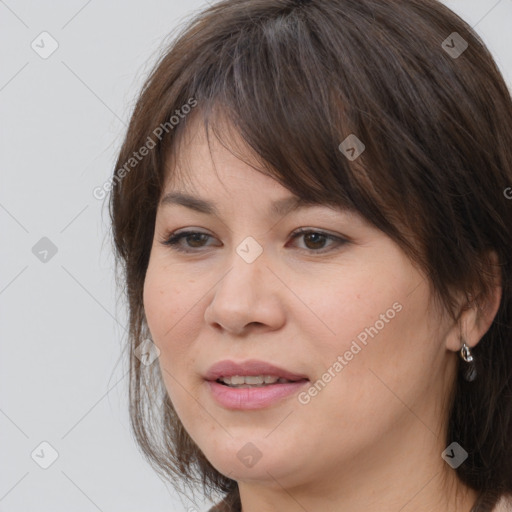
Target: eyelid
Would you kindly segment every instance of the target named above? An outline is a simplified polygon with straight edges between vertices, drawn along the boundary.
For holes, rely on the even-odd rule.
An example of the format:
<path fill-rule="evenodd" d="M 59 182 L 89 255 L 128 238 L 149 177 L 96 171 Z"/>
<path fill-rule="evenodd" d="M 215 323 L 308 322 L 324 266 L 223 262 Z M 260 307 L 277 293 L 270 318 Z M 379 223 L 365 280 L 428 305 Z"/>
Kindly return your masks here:
<path fill-rule="evenodd" d="M 331 252 L 337 247 L 343 246 L 351 243 L 350 238 L 344 236 L 332 234 L 322 229 L 302 227 L 295 230 L 289 236 L 291 240 L 294 240 L 302 235 L 314 233 L 323 236 L 326 240 L 330 240 L 335 247 L 333 248 L 329 246 L 318 250 L 303 248 L 299 248 L 300 251 L 312 254 L 322 254 Z M 186 229 L 182 231 L 178 230 L 166 235 L 163 240 L 159 240 L 161 244 L 170 248 L 175 251 L 187 254 L 198 254 L 204 252 L 204 248 L 210 246 L 205 246 L 197 248 L 192 248 L 184 249 L 180 247 L 181 240 L 185 239 L 189 236 L 196 235 L 203 235 L 210 238 L 216 238 L 208 233 L 192 229 Z"/>
<path fill-rule="evenodd" d="M 207 232 L 200 231 L 193 229 L 186 229 L 182 231 L 177 230 L 164 236 L 164 237 L 160 242 L 162 245 L 167 246 L 176 251 L 186 253 L 197 253 L 201 250 L 195 250 L 191 248 L 187 250 L 180 248 L 179 243 L 181 240 L 193 235 L 202 235 L 206 236 L 210 238 L 215 238 Z"/>

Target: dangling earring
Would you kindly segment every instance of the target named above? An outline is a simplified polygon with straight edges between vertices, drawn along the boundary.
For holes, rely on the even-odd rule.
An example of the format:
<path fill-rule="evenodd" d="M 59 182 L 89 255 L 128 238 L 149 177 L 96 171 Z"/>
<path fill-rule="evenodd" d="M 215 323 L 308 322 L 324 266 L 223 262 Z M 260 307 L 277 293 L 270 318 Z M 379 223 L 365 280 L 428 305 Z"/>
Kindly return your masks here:
<path fill-rule="evenodd" d="M 470 382 L 474 381 L 477 375 L 476 369 L 474 361 L 474 356 L 472 355 L 470 347 L 469 348 L 463 340 L 461 349 L 460 354 L 463 360 L 467 363 L 466 367 L 464 371 L 464 377 L 466 381 Z"/>

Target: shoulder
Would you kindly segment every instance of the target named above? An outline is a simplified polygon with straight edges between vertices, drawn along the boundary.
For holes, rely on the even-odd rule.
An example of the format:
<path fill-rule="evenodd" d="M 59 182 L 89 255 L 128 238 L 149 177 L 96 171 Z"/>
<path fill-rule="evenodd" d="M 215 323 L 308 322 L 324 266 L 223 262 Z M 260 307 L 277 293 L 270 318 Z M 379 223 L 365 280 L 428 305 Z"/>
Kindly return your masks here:
<path fill-rule="evenodd" d="M 222 501 L 218 503 L 208 510 L 208 512 L 232 512 L 233 508 L 229 506 L 229 504 L 225 501 L 227 500 L 222 500 Z M 502 511 L 497 511 L 500 512 Z"/>
<path fill-rule="evenodd" d="M 210 512 L 231 512 L 232 509 L 227 506 L 224 501 L 215 505 L 207 511 Z M 503 511 L 499 510 L 495 512 L 501 512 Z"/>
<path fill-rule="evenodd" d="M 512 512 L 512 497 L 510 498 L 503 496 L 497 503 L 492 512 Z M 210 508 L 208 512 L 231 512 L 232 509 L 227 504 L 224 500 Z"/>
<path fill-rule="evenodd" d="M 508 497 L 502 496 L 501 498 L 496 505 L 492 512 L 512 512 L 512 497 Z"/>
<path fill-rule="evenodd" d="M 240 497 L 238 493 L 238 487 L 237 489 L 232 490 L 218 503 L 208 510 L 208 512 L 241 512 L 241 508 Z"/>

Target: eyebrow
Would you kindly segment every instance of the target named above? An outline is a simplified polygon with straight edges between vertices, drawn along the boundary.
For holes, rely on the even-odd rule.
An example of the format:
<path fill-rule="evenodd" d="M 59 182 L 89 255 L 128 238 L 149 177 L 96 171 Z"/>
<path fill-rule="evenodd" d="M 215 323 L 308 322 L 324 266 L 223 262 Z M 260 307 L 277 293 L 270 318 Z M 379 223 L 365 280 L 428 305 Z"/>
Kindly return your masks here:
<path fill-rule="evenodd" d="M 160 206 L 171 205 L 180 205 L 201 213 L 219 216 L 218 211 L 214 203 L 188 194 L 176 192 L 169 192 L 160 201 Z M 327 206 L 333 208 L 330 205 L 313 201 L 295 196 L 292 196 L 272 202 L 269 214 L 272 216 L 283 216 L 291 212 L 310 207 L 319 206 Z M 345 209 L 342 207 L 338 206 L 338 208 Z"/>

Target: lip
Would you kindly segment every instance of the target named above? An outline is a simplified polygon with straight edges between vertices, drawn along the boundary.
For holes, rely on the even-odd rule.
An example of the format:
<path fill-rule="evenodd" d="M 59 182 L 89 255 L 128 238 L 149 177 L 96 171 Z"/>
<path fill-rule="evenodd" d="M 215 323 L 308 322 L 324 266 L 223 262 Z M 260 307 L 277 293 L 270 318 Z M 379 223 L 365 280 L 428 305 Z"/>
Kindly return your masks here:
<path fill-rule="evenodd" d="M 211 394 L 218 404 L 228 409 L 239 410 L 251 410 L 265 408 L 297 393 L 300 389 L 309 384 L 309 378 L 303 374 L 298 374 L 266 362 L 257 360 L 249 360 L 238 363 L 229 360 L 225 360 L 216 363 L 210 367 L 205 376 L 206 383 Z M 259 387 L 249 388 L 234 388 L 215 382 L 221 377 L 231 377 L 236 375 L 249 376 L 268 375 L 283 378 L 294 382 L 271 384 Z"/>
<path fill-rule="evenodd" d="M 208 381 L 215 381 L 222 377 L 231 377 L 236 375 L 243 376 L 251 376 L 266 375 L 278 377 L 293 381 L 308 379 L 307 375 L 301 374 L 297 374 L 269 363 L 258 360 L 249 360 L 239 363 L 229 360 L 224 360 L 211 365 L 204 378 Z"/>
<path fill-rule="evenodd" d="M 252 410 L 265 408 L 285 399 L 297 394 L 300 390 L 309 385 L 309 380 L 299 380 L 301 381 L 287 383 L 266 385 L 266 386 L 250 388 L 232 388 L 214 381 L 206 381 L 209 391 L 218 404 L 227 409 L 238 410 Z"/>

